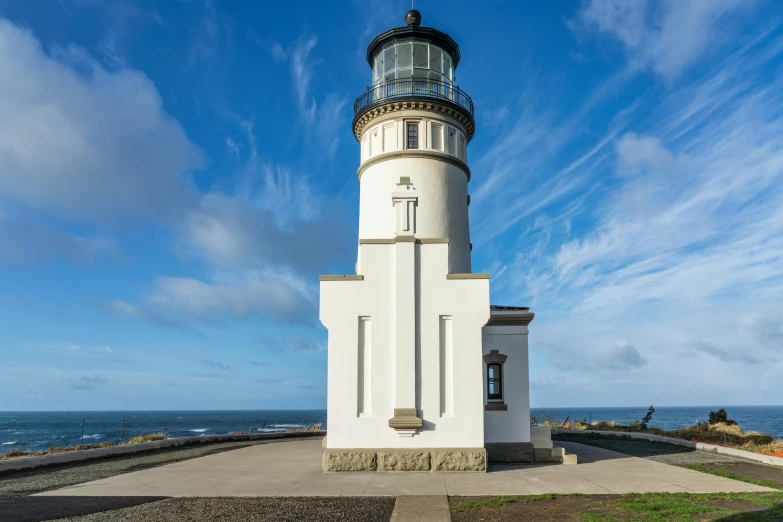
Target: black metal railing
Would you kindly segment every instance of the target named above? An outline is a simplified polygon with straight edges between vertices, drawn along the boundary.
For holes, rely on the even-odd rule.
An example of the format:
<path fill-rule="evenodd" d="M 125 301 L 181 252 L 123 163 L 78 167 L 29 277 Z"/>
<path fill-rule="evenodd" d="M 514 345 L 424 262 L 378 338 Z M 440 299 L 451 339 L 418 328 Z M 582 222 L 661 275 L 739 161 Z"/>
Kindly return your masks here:
<path fill-rule="evenodd" d="M 424 78 L 409 78 L 384 81 L 369 87 L 357 98 L 354 107 L 354 113 L 355 117 L 368 108 L 396 98 L 432 98 L 446 101 L 455 104 L 469 112 L 471 119 L 473 118 L 474 110 L 472 99 L 458 87 L 446 82 Z"/>

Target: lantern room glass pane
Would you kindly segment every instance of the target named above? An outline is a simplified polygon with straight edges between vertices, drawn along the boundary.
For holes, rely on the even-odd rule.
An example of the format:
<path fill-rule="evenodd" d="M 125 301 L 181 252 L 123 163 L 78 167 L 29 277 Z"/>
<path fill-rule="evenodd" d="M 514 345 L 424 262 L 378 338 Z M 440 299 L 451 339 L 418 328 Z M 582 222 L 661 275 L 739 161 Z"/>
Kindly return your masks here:
<path fill-rule="evenodd" d="M 427 68 L 428 66 L 428 44 L 424 43 L 413 43 L 413 63 L 414 67 Z"/>
<path fill-rule="evenodd" d="M 412 63 L 412 42 L 397 44 L 397 67 L 404 68 L 411 67 Z"/>
<path fill-rule="evenodd" d="M 442 54 L 443 54 L 440 48 L 434 46 L 430 46 L 429 51 L 429 69 L 433 71 L 441 72 L 443 71 Z"/>
<path fill-rule="evenodd" d="M 394 45 L 385 49 L 383 53 L 384 71 L 387 77 L 389 72 L 393 72 L 396 68 L 396 50 Z M 393 80 L 393 73 L 392 78 Z"/>
<path fill-rule="evenodd" d="M 398 79 L 428 78 L 438 83 L 442 82 L 452 84 L 454 79 L 452 67 L 453 61 L 450 55 L 441 48 L 424 42 L 407 41 L 397 43 L 383 49 L 373 60 L 373 83 Z"/>

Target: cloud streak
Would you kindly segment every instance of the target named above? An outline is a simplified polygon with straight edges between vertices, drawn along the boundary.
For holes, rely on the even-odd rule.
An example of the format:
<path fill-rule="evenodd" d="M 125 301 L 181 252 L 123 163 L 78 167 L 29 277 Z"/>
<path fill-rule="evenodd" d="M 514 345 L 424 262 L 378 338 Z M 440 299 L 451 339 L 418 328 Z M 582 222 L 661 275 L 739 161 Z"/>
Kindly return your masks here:
<path fill-rule="evenodd" d="M 729 401 L 740 385 L 766 395 L 783 392 L 772 374 L 783 369 L 783 317 L 780 313 L 783 293 L 783 152 L 779 137 L 783 131 L 783 96 L 777 87 L 783 78 L 774 64 L 783 46 L 783 34 L 777 25 L 752 35 L 702 74 L 680 79 L 681 87 L 633 103 L 613 116 L 591 149 L 572 121 L 563 122 L 530 95 L 506 137 L 491 150 L 513 152 L 478 159 L 491 174 L 477 199 L 476 234 L 499 215 L 490 209 L 514 207 L 515 211 L 481 247 L 493 253 L 493 269 L 501 274 L 493 288 L 495 302 L 531 305 L 538 317 L 530 329 L 535 373 L 564 372 L 569 377 L 554 384 L 541 379 L 536 396 L 563 403 L 584 393 L 614 405 L 611 397 L 602 398 L 603 390 L 630 386 L 628 374 L 634 374 L 634 396 L 627 399 L 644 404 L 666 389 L 666 397 L 682 397 L 682 405 Z M 584 156 L 561 167 L 559 153 L 577 142 Z M 514 147 L 524 152 L 539 149 L 539 156 L 520 167 Z M 702 393 L 717 381 L 733 383 L 710 398 Z M 494 176 L 512 186 L 502 192 L 492 185 Z M 686 62 L 669 63 L 667 71 L 680 73 Z M 521 194 L 516 201 L 507 201 L 518 185 Z M 582 114 L 590 118 L 593 107 Z"/>

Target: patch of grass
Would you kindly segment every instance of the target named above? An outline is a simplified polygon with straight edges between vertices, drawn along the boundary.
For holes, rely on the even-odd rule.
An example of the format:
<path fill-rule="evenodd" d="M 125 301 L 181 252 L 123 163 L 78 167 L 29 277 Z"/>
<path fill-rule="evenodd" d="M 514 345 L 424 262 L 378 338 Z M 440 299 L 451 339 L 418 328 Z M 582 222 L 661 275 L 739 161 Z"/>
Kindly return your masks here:
<path fill-rule="evenodd" d="M 620 495 L 610 497 L 590 495 L 559 495 L 503 496 L 491 497 L 483 502 L 472 501 L 452 506 L 452 512 L 458 512 L 488 508 L 501 508 L 510 504 L 529 503 L 545 500 L 554 500 L 561 497 L 597 498 L 595 502 L 584 505 L 582 513 L 567 513 L 583 522 L 595 522 L 611 520 L 667 521 L 718 520 L 729 520 L 733 522 L 752 521 L 780 520 L 783 515 L 783 491 L 763 493 L 724 493 L 704 494 L 682 493 L 655 493 Z M 758 512 L 758 507 L 773 508 Z M 594 510 L 604 512 L 588 512 Z"/>
<path fill-rule="evenodd" d="M 511 503 L 524 503 L 553 500 L 559 497 L 568 496 L 570 495 L 541 494 L 541 495 L 509 496 L 494 496 L 483 502 L 471 501 L 458 504 L 452 507 L 452 511 L 457 512 L 487 508 L 502 507 Z"/>
<path fill-rule="evenodd" d="M 691 520 L 698 516 L 707 515 L 717 515 L 724 516 L 738 513 L 738 510 L 731 510 L 708 504 L 703 503 L 704 499 L 693 497 L 674 497 L 655 494 L 644 494 L 630 496 L 621 500 L 613 501 L 614 506 L 622 512 L 638 516 L 644 515 L 644 520 Z"/>
<path fill-rule="evenodd" d="M 705 494 L 675 493 L 654 493 L 630 495 L 610 503 L 623 513 L 632 516 L 631 520 L 662 521 L 703 519 L 704 515 L 712 519 L 717 516 L 722 517 L 730 517 L 734 520 L 777 520 L 769 516 L 778 517 L 783 506 L 783 493 L 727 493 Z M 760 512 L 751 512 L 723 507 L 716 504 L 720 502 L 744 503 L 753 506 L 761 506 L 777 508 L 772 511 Z M 624 515 L 623 519 L 630 519 Z"/>
<path fill-rule="evenodd" d="M 459 504 L 453 507 L 451 511 L 458 512 L 486 508 L 501 507 L 510 503 L 518 502 L 521 497 L 517 496 L 496 496 L 488 499 L 487 501 L 481 502 L 472 501 Z"/>
<path fill-rule="evenodd" d="M 165 440 L 167 437 L 162 433 L 152 433 L 154 434 L 142 435 L 134 437 L 127 441 L 127 444 L 132 444 L 148 442 L 160 440 Z"/>
<path fill-rule="evenodd" d="M 726 478 L 745 482 L 761 486 L 779 490 L 783 488 L 780 484 L 772 481 L 762 480 L 747 478 L 741 476 L 730 472 L 709 469 L 696 465 L 684 465 L 685 468 Z"/>

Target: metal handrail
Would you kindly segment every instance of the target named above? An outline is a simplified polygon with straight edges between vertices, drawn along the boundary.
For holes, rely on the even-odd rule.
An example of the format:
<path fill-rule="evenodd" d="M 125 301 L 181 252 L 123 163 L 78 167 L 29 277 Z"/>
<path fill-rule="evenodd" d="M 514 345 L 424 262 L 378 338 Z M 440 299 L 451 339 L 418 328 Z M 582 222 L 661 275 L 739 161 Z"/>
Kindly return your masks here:
<path fill-rule="evenodd" d="M 449 101 L 467 110 L 473 119 L 474 109 L 472 99 L 464 91 L 450 83 L 426 78 L 409 78 L 384 81 L 369 87 L 357 98 L 354 107 L 354 115 L 357 115 L 368 107 L 393 99 L 403 97 L 422 97 L 439 99 Z"/>

